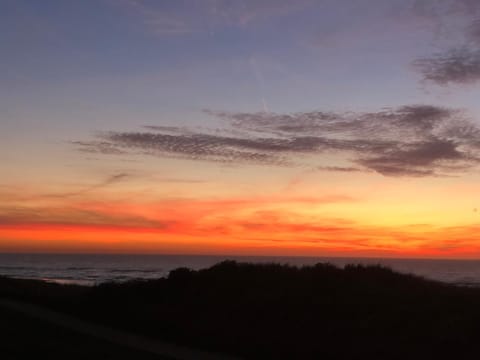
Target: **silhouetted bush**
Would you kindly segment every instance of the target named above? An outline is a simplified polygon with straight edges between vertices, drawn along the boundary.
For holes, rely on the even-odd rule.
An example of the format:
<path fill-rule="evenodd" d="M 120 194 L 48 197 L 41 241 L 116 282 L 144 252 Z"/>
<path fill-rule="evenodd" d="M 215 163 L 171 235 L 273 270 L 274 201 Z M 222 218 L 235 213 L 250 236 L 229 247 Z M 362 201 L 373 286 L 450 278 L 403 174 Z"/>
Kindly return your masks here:
<path fill-rule="evenodd" d="M 300 267 L 276 264 L 253 264 L 225 261 L 207 269 L 196 271 L 183 268 L 172 271 L 167 278 L 144 281 L 140 280 L 123 283 L 106 283 L 91 288 L 48 284 L 43 282 L 0 278 L 0 295 L 43 303 L 94 321 L 195 347 L 239 355 L 247 358 L 330 359 L 391 359 L 474 358 L 480 355 L 480 348 L 477 344 L 480 331 L 480 289 L 452 286 L 411 275 L 400 274 L 381 266 L 349 265 L 342 269 L 329 264 Z"/>

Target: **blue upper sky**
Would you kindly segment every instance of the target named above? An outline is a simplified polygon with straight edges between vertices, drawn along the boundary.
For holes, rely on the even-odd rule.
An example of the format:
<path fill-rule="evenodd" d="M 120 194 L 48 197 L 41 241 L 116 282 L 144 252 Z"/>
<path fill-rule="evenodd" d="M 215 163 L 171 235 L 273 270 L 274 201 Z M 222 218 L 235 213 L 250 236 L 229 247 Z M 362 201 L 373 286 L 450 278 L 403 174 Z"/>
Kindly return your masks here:
<path fill-rule="evenodd" d="M 249 113 L 262 112 L 288 114 L 313 111 L 336 112 L 374 112 L 407 105 L 435 105 L 464 110 L 474 118 L 480 114 L 477 82 L 480 78 L 479 2 L 470 0 L 374 0 L 364 1 L 342 0 L 241 0 L 169 1 L 139 0 L 99 0 L 67 1 L 6 0 L 0 2 L 0 105 L 4 148 L 12 154 L 12 144 L 25 143 L 45 149 L 88 137 L 98 131 L 134 131 L 145 125 L 175 125 L 217 127 L 219 119 L 203 110 Z"/>
<path fill-rule="evenodd" d="M 439 2 L 394 0 L 346 1 L 181 1 L 100 0 L 82 1 L 33 1 L 18 0 L 0 2 L 0 37 L 2 86 L 0 90 L 4 104 L 14 112 L 19 103 L 25 109 L 25 98 L 33 106 L 37 103 L 45 104 L 44 97 L 80 102 L 77 106 L 103 106 L 128 108 L 140 106 L 153 115 L 162 107 L 162 112 L 185 112 L 209 107 L 239 111 L 262 110 L 266 105 L 270 111 L 287 112 L 317 109 L 370 110 L 412 102 L 444 102 L 437 97 L 446 96 L 443 88 L 425 88 L 420 76 L 412 67 L 412 61 L 447 49 L 454 43 L 461 47 L 466 42 L 462 37 L 469 15 L 467 10 L 458 9 L 455 13 L 425 5 L 421 8 L 417 3 L 434 4 Z M 461 90 L 463 99 L 451 97 L 452 104 L 468 105 L 470 92 Z"/>

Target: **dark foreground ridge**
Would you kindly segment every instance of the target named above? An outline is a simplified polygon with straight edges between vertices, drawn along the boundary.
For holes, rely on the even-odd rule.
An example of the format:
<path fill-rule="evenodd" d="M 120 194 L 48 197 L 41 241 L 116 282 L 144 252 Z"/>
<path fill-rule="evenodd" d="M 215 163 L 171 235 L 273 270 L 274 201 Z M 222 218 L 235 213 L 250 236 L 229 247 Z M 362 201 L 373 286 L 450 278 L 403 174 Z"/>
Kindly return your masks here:
<path fill-rule="evenodd" d="M 67 313 L 81 319 L 144 336 L 194 348 L 246 358 L 261 359 L 446 359 L 478 358 L 480 354 L 480 289 L 452 286 L 410 275 L 400 274 L 380 266 L 364 266 L 350 265 L 342 269 L 326 264 L 298 268 L 275 264 L 251 264 L 226 261 L 204 270 L 194 271 L 184 268 L 172 271 L 168 277 L 156 280 L 103 284 L 91 287 L 52 284 L 39 281 L 0 278 L 0 297 L 7 299 L 32 303 Z"/>

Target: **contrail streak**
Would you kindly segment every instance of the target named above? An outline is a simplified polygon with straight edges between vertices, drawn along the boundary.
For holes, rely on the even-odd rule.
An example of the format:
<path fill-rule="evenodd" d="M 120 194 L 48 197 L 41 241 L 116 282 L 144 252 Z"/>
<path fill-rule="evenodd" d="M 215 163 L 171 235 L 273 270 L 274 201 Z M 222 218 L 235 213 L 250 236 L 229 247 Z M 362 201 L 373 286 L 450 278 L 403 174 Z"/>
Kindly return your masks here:
<path fill-rule="evenodd" d="M 260 70 L 254 57 L 253 56 L 249 58 L 249 63 L 256 81 L 258 91 L 261 95 L 261 101 L 264 113 L 265 112 L 270 112 L 269 107 L 264 95 L 265 83 L 264 78 Z"/>

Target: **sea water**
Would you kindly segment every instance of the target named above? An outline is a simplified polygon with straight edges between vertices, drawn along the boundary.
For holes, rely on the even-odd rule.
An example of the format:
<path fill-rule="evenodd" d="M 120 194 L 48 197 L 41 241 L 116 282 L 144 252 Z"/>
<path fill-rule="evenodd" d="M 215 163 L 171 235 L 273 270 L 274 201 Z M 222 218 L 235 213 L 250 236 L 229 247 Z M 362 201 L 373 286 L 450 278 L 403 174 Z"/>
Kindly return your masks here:
<path fill-rule="evenodd" d="M 153 279 L 166 276 L 171 270 L 181 267 L 186 267 L 196 270 L 209 267 L 224 260 L 232 260 L 257 263 L 279 263 L 300 266 L 326 262 L 342 267 L 348 264 L 378 264 L 386 266 L 402 273 L 415 274 L 429 279 L 438 280 L 443 282 L 469 286 L 480 286 L 480 260 L 447 260 L 413 259 L 366 258 L 296 257 L 222 256 L 176 255 L 137 255 L 73 254 L 0 254 L 0 275 L 18 278 L 38 279 L 66 284 L 94 285 L 102 282 L 113 281 L 121 282 L 136 279 Z"/>

